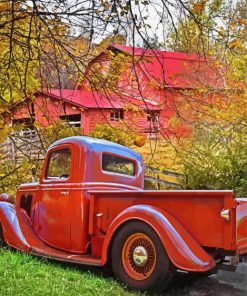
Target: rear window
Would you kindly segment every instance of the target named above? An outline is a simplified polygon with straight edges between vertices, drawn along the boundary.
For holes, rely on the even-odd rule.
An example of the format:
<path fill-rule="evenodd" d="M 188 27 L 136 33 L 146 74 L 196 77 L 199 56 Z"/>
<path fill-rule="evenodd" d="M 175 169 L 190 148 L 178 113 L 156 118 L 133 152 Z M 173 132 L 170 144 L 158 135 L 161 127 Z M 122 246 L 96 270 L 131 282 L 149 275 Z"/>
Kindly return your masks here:
<path fill-rule="evenodd" d="M 102 170 L 104 171 L 122 174 L 132 176 L 136 175 L 135 174 L 135 162 L 131 160 L 127 159 L 117 156 L 107 154 L 103 154 L 102 159 Z"/>
<path fill-rule="evenodd" d="M 69 178 L 70 174 L 71 154 L 71 153 L 70 149 L 64 149 L 56 151 L 55 151 L 50 154 L 46 174 L 46 178 L 56 178 L 65 179 Z"/>

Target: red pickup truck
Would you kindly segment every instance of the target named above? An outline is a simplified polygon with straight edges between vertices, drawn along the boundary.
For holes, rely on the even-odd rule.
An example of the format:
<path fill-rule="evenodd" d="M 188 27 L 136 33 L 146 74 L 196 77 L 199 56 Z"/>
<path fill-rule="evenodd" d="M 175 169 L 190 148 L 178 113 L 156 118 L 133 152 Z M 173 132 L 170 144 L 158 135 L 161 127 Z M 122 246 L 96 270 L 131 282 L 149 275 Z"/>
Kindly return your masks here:
<path fill-rule="evenodd" d="M 48 150 L 39 182 L 23 184 L 18 188 L 15 203 L 11 202 L 5 194 L 0 197 L 0 242 L 30 254 L 63 261 L 102 266 L 110 262 L 117 278 L 129 287 L 141 290 L 152 290 L 160 287 L 168 274 L 180 270 L 207 275 L 223 265 L 225 256 L 234 256 L 247 253 L 247 199 L 236 199 L 232 191 L 145 191 L 143 161 L 140 155 L 129 148 L 107 141 L 85 137 L 70 137 L 55 142 Z"/>

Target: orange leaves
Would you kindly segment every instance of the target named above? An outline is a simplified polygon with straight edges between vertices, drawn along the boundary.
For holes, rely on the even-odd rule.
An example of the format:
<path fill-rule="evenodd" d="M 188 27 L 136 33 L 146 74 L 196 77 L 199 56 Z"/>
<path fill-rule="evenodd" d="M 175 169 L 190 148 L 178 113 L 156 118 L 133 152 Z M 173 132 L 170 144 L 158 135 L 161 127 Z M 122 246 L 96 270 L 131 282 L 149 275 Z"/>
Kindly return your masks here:
<path fill-rule="evenodd" d="M 134 142 L 134 145 L 138 147 L 141 147 L 145 145 L 147 140 L 148 139 L 144 136 L 140 135 L 136 135 Z"/>
<path fill-rule="evenodd" d="M 8 2 L 3 2 L 5 3 L 0 3 L 0 12 L 5 12 L 9 9 L 10 5 L 10 3 Z"/>
<path fill-rule="evenodd" d="M 238 18 L 238 20 L 237 20 L 239 24 L 244 26 L 246 29 L 247 25 L 247 21 L 244 19 Z"/>
<path fill-rule="evenodd" d="M 208 0 L 202 0 L 200 1 L 199 1 L 195 3 L 192 4 L 192 8 L 189 10 L 194 14 L 198 14 L 202 13 L 205 7 L 205 5 L 207 1 Z"/>

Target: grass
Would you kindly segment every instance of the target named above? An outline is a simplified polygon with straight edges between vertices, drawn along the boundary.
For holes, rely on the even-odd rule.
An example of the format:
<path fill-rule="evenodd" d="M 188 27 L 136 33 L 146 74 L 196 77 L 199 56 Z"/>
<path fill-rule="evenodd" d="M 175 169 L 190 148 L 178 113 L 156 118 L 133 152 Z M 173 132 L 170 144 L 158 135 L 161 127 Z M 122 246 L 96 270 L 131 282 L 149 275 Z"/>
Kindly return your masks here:
<path fill-rule="evenodd" d="M 90 296 L 97 295 L 118 296 L 127 295 L 132 296 L 136 296 L 141 294 L 128 292 L 115 281 L 110 276 L 106 277 L 104 272 L 100 269 L 84 267 L 70 266 L 65 264 L 61 264 L 32 257 L 31 256 L 7 249 L 2 249 L 0 252 L 0 295 L 3 296 L 41 296 L 39 295 L 46 296 L 79 296 L 77 295 Z"/>
<path fill-rule="evenodd" d="M 0 296 L 78 296 L 124 296 L 148 296 L 147 293 L 130 292 L 125 289 L 109 275 L 105 269 L 63 264 L 36 258 L 7 248 L 8 249 L 0 249 Z M 179 274 L 169 279 L 169 284 L 167 290 L 161 295 L 170 296 L 235 296 L 242 296 L 246 295 L 244 291 L 237 290 L 229 284 L 221 283 L 214 278 L 209 278 L 202 280 L 194 281 L 185 274 Z"/>

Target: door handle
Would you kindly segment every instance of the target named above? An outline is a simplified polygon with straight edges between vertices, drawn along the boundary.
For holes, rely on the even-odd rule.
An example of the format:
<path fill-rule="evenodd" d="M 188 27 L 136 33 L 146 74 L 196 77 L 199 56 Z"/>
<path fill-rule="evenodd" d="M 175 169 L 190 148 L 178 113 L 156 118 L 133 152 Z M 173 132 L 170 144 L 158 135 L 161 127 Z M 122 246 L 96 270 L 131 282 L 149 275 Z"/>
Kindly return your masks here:
<path fill-rule="evenodd" d="M 61 195 L 63 195 L 68 196 L 69 192 L 67 191 L 61 191 Z"/>

